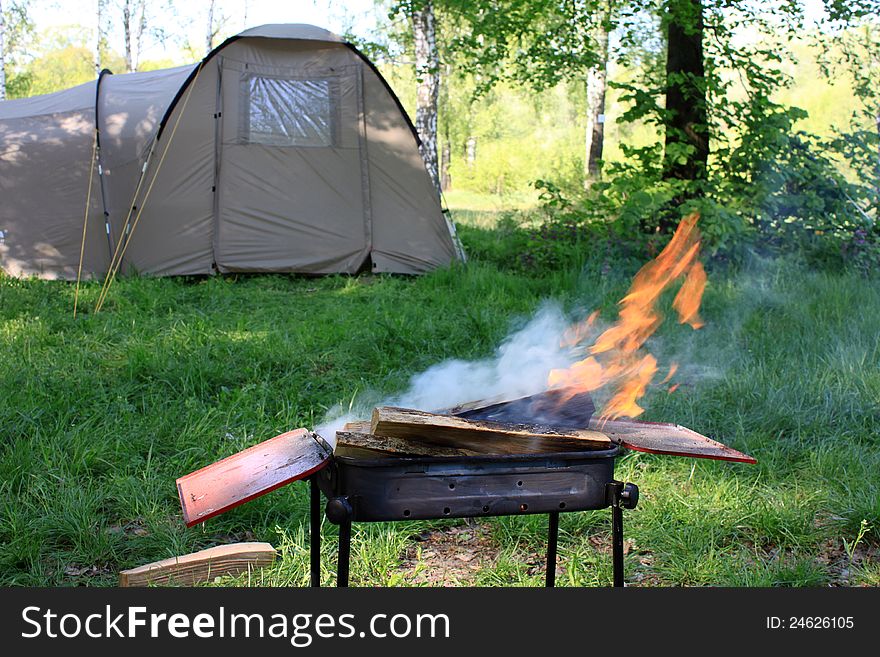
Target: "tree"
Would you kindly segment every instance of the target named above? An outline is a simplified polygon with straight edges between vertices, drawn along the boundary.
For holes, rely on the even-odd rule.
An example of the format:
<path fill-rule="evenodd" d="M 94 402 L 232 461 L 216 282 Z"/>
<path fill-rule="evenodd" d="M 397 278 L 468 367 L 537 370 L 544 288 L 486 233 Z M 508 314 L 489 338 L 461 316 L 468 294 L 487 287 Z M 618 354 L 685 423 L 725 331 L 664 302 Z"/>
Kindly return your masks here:
<path fill-rule="evenodd" d="M 136 70 L 136 62 L 134 58 L 133 39 L 133 27 L 134 29 L 134 40 L 136 44 L 139 40 L 140 31 L 138 28 L 143 25 L 143 21 L 138 22 L 136 18 L 138 8 L 140 8 L 142 17 L 145 9 L 145 2 L 136 0 L 124 0 L 122 8 L 124 48 L 124 52 L 126 72 L 132 72 Z"/>
<path fill-rule="evenodd" d="M 438 167 L 437 138 L 438 97 L 440 82 L 440 64 L 436 38 L 434 9 L 432 0 L 414 0 L 409 6 L 409 15 L 413 30 L 415 54 L 415 67 L 417 83 L 416 128 L 421 142 L 420 149 L 427 170 L 435 187 L 439 193 L 441 189 Z"/>
<path fill-rule="evenodd" d="M 442 48 L 445 59 L 455 58 L 459 75 L 476 80 L 475 96 L 483 95 L 501 80 L 510 80 L 542 91 L 576 75 L 583 81 L 588 70 L 599 63 L 592 29 L 596 20 L 595 7 L 609 0 L 524 0 L 515 4 L 498 0 L 399 0 L 392 5 L 390 16 L 406 15 L 410 23 L 415 44 L 417 84 L 416 126 L 423 143 L 423 154 L 436 186 L 441 187 L 437 169 L 437 96 L 442 83 L 440 59 L 438 53 Z M 455 26 L 444 34 L 437 33 L 438 14 L 442 17 L 444 26 Z"/>
<path fill-rule="evenodd" d="M 6 80 L 5 63 L 6 59 L 5 52 L 5 43 L 6 23 L 2 0 L 0 0 L 0 101 L 5 100 L 6 98 Z"/>
<path fill-rule="evenodd" d="M 31 78 L 28 90 L 30 94 L 43 94 L 50 93 L 86 82 L 94 79 L 93 30 L 72 25 L 48 30 L 41 35 L 41 51 L 28 64 L 27 68 Z"/>
<path fill-rule="evenodd" d="M 96 77 L 100 75 L 101 70 L 105 67 L 103 65 L 104 53 L 107 47 L 106 30 L 105 22 L 106 18 L 107 0 L 97 0 L 97 14 L 96 31 L 95 54 L 95 71 Z"/>
<path fill-rule="evenodd" d="M 28 40 L 33 32 L 33 26 L 28 14 L 28 0 L 15 0 L 5 2 L 0 0 L 0 100 L 10 97 L 16 98 L 27 95 L 31 79 L 30 75 L 17 70 L 18 59 L 25 53 Z"/>
<path fill-rule="evenodd" d="M 446 191 L 450 189 L 452 184 L 450 171 L 451 161 L 451 142 L 450 119 L 449 86 L 449 81 L 452 71 L 451 65 L 447 62 L 444 66 L 439 96 L 439 102 L 446 109 L 442 114 L 442 149 L 440 155 L 439 182 L 441 191 Z"/>
<path fill-rule="evenodd" d="M 160 13 L 164 15 L 174 14 L 173 0 L 166 0 L 162 3 L 143 0 L 122 0 L 121 11 L 124 45 L 124 53 L 126 72 L 137 71 L 143 51 L 150 42 L 164 43 L 167 35 L 153 18 Z"/>
<path fill-rule="evenodd" d="M 221 12 L 215 11 L 218 9 L 216 0 L 210 0 L 208 8 L 206 29 L 205 52 L 207 55 L 214 47 L 216 38 L 229 18 Z M 246 23 L 247 4 L 245 3 L 244 11 L 245 15 L 245 21 Z"/>
<path fill-rule="evenodd" d="M 880 217 L 880 0 L 825 0 L 827 19 L 823 32 L 827 37 L 818 43 L 823 55 L 823 68 L 826 75 L 833 80 L 842 73 L 851 79 L 854 93 L 859 105 L 852 118 L 849 129 L 841 129 L 831 145 L 847 159 L 859 183 L 860 201 L 874 212 L 874 224 Z"/>
<path fill-rule="evenodd" d="M 214 29 L 214 16 L 215 0 L 210 0 L 209 3 L 207 18 L 207 26 L 206 39 L 205 52 L 208 53 L 213 49 L 213 41 L 216 33 Z"/>
<path fill-rule="evenodd" d="M 587 81 L 587 96 L 584 163 L 585 186 L 600 177 L 600 164 L 603 156 L 605 119 L 605 106 L 607 83 L 607 72 L 609 52 L 609 41 L 611 2 L 607 2 L 601 10 L 603 13 L 597 22 L 596 37 L 599 60 L 596 66 L 589 70 Z"/>
<path fill-rule="evenodd" d="M 524 0 L 515 4 L 494 0 L 434 0 L 434 6 L 444 16 L 443 25 L 452 27 L 449 34 L 441 35 L 445 60 L 454 58 L 461 75 L 468 76 L 475 81 L 475 97 L 483 96 L 499 82 L 510 81 L 539 92 L 544 91 L 566 80 L 588 80 L 585 135 L 584 171 L 598 172 L 604 138 L 604 95 L 611 7 L 615 0 Z"/>
<path fill-rule="evenodd" d="M 705 179 L 709 153 L 709 141 L 703 45 L 704 18 L 702 0 L 668 0 L 664 15 L 667 37 L 667 45 L 665 110 L 667 117 L 663 169 L 665 178 L 692 180 Z"/>

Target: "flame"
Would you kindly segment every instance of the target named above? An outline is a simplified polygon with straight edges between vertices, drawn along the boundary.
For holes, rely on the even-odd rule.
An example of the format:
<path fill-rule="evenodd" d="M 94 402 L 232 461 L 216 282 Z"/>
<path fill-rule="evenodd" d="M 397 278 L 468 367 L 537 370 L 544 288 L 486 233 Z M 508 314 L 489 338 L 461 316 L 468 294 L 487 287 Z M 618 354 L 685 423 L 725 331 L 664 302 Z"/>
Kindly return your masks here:
<path fill-rule="evenodd" d="M 684 281 L 674 299 L 673 306 L 681 323 L 686 323 L 696 330 L 704 325 L 698 313 L 706 282 L 706 273 L 699 260 L 700 234 L 696 226 L 699 215 L 694 213 L 682 219 L 671 240 L 655 259 L 643 266 L 634 278 L 628 293 L 621 301 L 618 321 L 600 335 L 587 350 L 590 355 L 565 370 L 551 370 L 548 381 L 550 388 L 567 388 L 571 396 L 611 386 L 612 395 L 600 413 L 603 418 L 635 417 L 645 411 L 638 403 L 658 370 L 656 358 L 641 348 L 664 320 L 657 306 L 662 293 L 683 276 Z M 562 339 L 565 346 L 576 346 L 588 337 L 598 314 L 594 312 L 587 320 L 569 329 Z M 664 382 L 670 380 L 678 367 L 673 363 Z"/>
<path fill-rule="evenodd" d="M 670 381 L 676 372 L 678 368 L 678 364 L 674 362 L 671 365 L 668 373 L 661 383 L 666 383 Z"/>

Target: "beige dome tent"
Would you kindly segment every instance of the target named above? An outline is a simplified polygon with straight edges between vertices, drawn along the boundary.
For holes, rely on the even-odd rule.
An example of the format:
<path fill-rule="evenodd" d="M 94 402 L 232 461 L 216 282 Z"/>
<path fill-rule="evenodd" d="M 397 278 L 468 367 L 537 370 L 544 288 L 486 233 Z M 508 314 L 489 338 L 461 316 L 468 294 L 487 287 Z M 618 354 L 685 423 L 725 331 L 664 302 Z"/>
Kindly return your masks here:
<path fill-rule="evenodd" d="M 156 275 L 204 274 L 214 272 L 355 272 L 367 265 L 377 272 L 419 273 L 449 263 L 461 255 L 452 225 L 446 218 L 418 150 L 417 134 L 397 98 L 371 63 L 351 45 L 323 29 L 305 25 L 265 25 L 230 38 L 195 66 L 123 75 L 102 74 L 96 81 L 50 95 L 0 102 L 0 267 L 9 274 L 71 279 L 77 277 L 88 188 L 92 179 L 82 270 L 84 276 L 103 275 L 121 253 L 121 268 Z"/>

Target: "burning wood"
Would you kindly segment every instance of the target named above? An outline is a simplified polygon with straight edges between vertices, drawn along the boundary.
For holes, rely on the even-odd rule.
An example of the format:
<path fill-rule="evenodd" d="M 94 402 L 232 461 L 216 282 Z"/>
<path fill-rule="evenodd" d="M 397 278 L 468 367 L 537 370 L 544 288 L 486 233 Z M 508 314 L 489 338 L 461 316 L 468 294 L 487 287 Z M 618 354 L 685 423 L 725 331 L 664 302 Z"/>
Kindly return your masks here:
<path fill-rule="evenodd" d="M 371 422 L 362 421 L 349 423 L 337 436 L 337 455 L 369 457 L 388 456 L 454 456 L 519 454 L 606 449 L 613 444 L 637 451 L 670 455 L 754 463 L 753 458 L 680 425 L 629 420 L 612 420 L 594 416 L 595 407 L 588 393 L 559 389 L 514 400 L 466 403 L 440 414 L 389 407 L 375 408 Z"/>
<path fill-rule="evenodd" d="M 595 408 L 592 398 L 588 392 L 573 391 L 565 389 L 556 389 L 513 400 L 477 402 L 472 402 L 449 409 L 446 413 L 471 420 L 514 423 L 526 423 L 570 429 L 584 429 L 595 412 Z"/>
<path fill-rule="evenodd" d="M 597 431 L 586 429 L 557 429 L 547 426 L 469 420 L 455 416 L 434 414 L 416 410 L 387 407 L 374 408 L 371 424 L 371 435 L 416 442 L 420 444 L 457 448 L 480 454 L 532 454 L 545 452 L 580 451 L 609 448 L 612 444 L 608 437 Z"/>
<path fill-rule="evenodd" d="M 542 418 L 552 426 L 580 426 L 599 432 L 613 442 L 636 451 L 670 455 L 754 463 L 755 459 L 680 425 L 629 420 L 611 420 L 593 415 L 594 407 L 587 393 L 558 390 L 520 399 L 503 402 L 496 402 L 481 406 L 479 402 L 473 402 L 451 410 L 453 414 L 473 419 L 518 417 L 513 414 L 529 408 L 543 408 L 559 399 L 563 400 L 554 407 L 556 415 Z M 519 421 L 529 421 L 529 415 L 518 415 Z"/>

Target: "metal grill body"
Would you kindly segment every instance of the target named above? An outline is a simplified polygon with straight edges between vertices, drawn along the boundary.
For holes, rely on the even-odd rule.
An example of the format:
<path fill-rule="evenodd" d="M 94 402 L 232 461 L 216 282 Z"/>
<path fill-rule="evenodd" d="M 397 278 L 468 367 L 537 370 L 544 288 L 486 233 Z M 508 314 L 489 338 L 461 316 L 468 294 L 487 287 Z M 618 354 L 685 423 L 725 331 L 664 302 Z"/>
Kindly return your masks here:
<path fill-rule="evenodd" d="M 447 458 L 424 458 L 410 457 L 367 459 L 339 456 L 333 457 L 327 466 L 311 477 L 311 529 L 312 585 L 318 586 L 320 571 L 320 536 L 321 492 L 327 497 L 326 516 L 340 528 L 337 584 L 341 587 L 348 584 L 351 524 L 357 522 L 480 517 L 544 513 L 549 515 L 547 585 L 554 586 L 559 513 L 612 508 L 612 536 L 615 586 L 623 586 L 623 567 L 622 508 L 635 508 L 638 496 L 638 488 L 614 480 L 614 462 L 621 449 L 616 446 L 605 450 L 526 455 L 482 456 Z"/>

